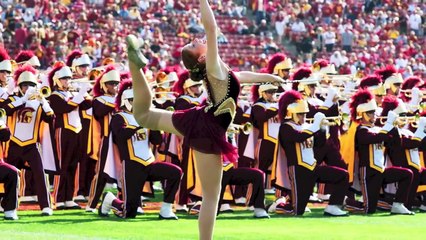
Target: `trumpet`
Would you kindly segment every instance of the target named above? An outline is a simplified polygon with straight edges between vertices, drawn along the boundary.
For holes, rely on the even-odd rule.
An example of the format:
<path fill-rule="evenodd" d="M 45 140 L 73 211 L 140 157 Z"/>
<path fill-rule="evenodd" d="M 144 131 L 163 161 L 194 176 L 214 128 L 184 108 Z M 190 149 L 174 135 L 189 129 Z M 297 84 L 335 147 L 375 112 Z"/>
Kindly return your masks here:
<path fill-rule="evenodd" d="M 342 121 L 344 121 L 345 120 L 343 116 L 335 116 L 331 117 L 326 117 L 321 124 L 321 126 L 333 126 L 340 125 Z M 314 120 L 314 118 L 306 118 L 305 120 L 307 124 L 312 124 Z"/>
<path fill-rule="evenodd" d="M 228 132 L 235 133 L 239 133 L 240 131 L 241 130 L 243 134 L 248 135 L 252 131 L 253 127 L 252 123 L 248 122 L 245 123 L 241 125 L 235 124 L 231 124 L 228 129 Z"/>
<path fill-rule="evenodd" d="M 354 75 L 350 74 L 334 75 L 330 75 L 326 74 L 325 77 L 325 79 L 327 79 L 331 81 L 352 81 L 354 79 Z"/>
<path fill-rule="evenodd" d="M 405 97 L 410 98 L 412 97 L 412 89 L 401 89 L 400 92 L 401 93 L 405 95 Z M 423 99 L 426 99 L 426 90 L 420 90 L 420 93 L 422 94 L 420 94 Z"/>
<path fill-rule="evenodd" d="M 396 120 L 395 124 L 404 124 L 409 123 L 414 127 L 416 128 L 420 117 L 418 116 L 420 115 L 416 115 L 414 116 L 398 116 Z M 387 116 L 380 116 L 375 118 L 380 121 L 380 124 L 384 125 L 387 119 Z"/>
<path fill-rule="evenodd" d="M 6 115 L 6 111 L 2 108 L 0 108 L 0 119 L 4 118 L 7 114 Z"/>
<path fill-rule="evenodd" d="M 74 79 L 68 81 L 68 83 L 94 83 L 97 81 L 95 80 L 89 80 L 89 78 L 85 77 L 84 78 Z"/>
<path fill-rule="evenodd" d="M 51 88 L 48 86 L 44 86 L 36 90 L 36 92 L 28 98 L 30 99 L 28 100 L 32 100 L 44 98 L 48 98 L 51 94 Z"/>

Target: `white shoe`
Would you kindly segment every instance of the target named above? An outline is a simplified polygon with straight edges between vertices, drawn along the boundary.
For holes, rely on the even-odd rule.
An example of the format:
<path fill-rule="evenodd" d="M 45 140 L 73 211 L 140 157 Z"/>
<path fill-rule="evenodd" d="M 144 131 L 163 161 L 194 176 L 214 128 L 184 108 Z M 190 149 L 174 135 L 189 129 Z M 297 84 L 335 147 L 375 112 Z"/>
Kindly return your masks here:
<path fill-rule="evenodd" d="M 81 208 L 78 204 L 73 201 L 66 201 L 65 204 L 65 208 L 68 209 L 81 209 Z"/>
<path fill-rule="evenodd" d="M 313 202 L 320 203 L 323 201 L 319 199 L 316 193 L 312 193 L 314 194 L 310 195 L 309 200 L 309 202 Z"/>
<path fill-rule="evenodd" d="M 176 212 L 187 213 L 189 211 L 188 207 L 184 204 L 185 205 L 175 204 L 175 210 Z"/>
<path fill-rule="evenodd" d="M 272 189 L 266 189 L 264 190 L 265 194 L 275 194 L 275 189 L 271 188 Z"/>
<path fill-rule="evenodd" d="M 13 210 L 5 211 L 4 214 L 4 219 L 7 220 L 17 220 L 19 219 L 17 215 L 17 210 L 15 209 Z"/>
<path fill-rule="evenodd" d="M 88 212 L 95 213 L 95 209 L 91 208 L 90 205 L 86 205 L 85 210 L 85 212 Z"/>
<path fill-rule="evenodd" d="M 100 216 L 108 216 L 108 215 L 112 208 L 112 203 L 116 198 L 111 192 L 107 192 L 103 194 L 103 199 L 100 207 L 98 212 Z"/>
<path fill-rule="evenodd" d="M 178 220 L 178 218 L 174 213 L 172 209 L 172 205 L 171 203 L 167 203 L 163 202 L 160 210 L 159 217 L 160 219 L 173 220 Z"/>
<path fill-rule="evenodd" d="M 48 207 L 46 207 L 42 209 L 41 215 L 44 216 L 52 216 L 53 214 L 53 209 Z"/>
<path fill-rule="evenodd" d="M 219 211 L 223 213 L 231 213 L 235 211 L 230 207 L 230 204 L 223 204 L 220 206 L 220 210 Z"/>
<path fill-rule="evenodd" d="M 305 209 L 305 213 L 311 213 L 312 212 L 310 208 L 306 206 Z"/>
<path fill-rule="evenodd" d="M 267 211 L 268 213 L 272 213 L 276 212 L 276 208 L 278 204 L 285 204 L 287 200 L 286 199 L 285 197 L 281 197 L 276 200 L 268 207 Z"/>
<path fill-rule="evenodd" d="M 61 210 L 65 209 L 65 203 L 63 202 L 56 202 L 55 206 L 56 204 L 56 210 Z"/>
<path fill-rule="evenodd" d="M 80 195 L 76 196 L 73 200 L 77 202 L 83 202 L 87 201 L 85 197 L 83 195 Z"/>
<path fill-rule="evenodd" d="M 255 208 L 254 211 L 254 217 L 257 218 L 270 218 L 270 217 L 266 211 L 265 209 L 261 208 Z"/>
<path fill-rule="evenodd" d="M 330 194 L 317 194 L 317 198 L 323 201 L 329 201 L 330 197 Z"/>
<path fill-rule="evenodd" d="M 246 200 L 248 200 L 244 197 L 240 197 L 240 198 L 235 199 L 235 204 L 240 205 L 245 205 L 246 204 Z"/>
<path fill-rule="evenodd" d="M 249 206 L 248 208 L 247 206 L 247 211 L 254 211 L 255 210 L 254 206 Z"/>
<path fill-rule="evenodd" d="M 421 205 L 419 208 L 420 212 L 426 212 L 426 205 Z"/>
<path fill-rule="evenodd" d="M 329 216 L 348 216 L 348 214 L 347 212 L 342 210 L 336 205 L 327 205 L 327 206 L 324 210 L 324 215 Z"/>
<path fill-rule="evenodd" d="M 144 214 L 144 209 L 143 211 L 142 207 L 138 207 L 137 210 L 137 214 L 141 214 L 140 215 Z"/>
<path fill-rule="evenodd" d="M 414 215 L 415 213 L 409 210 L 405 207 L 403 203 L 394 202 L 392 205 L 391 212 L 391 214 L 395 214 L 410 215 Z"/>

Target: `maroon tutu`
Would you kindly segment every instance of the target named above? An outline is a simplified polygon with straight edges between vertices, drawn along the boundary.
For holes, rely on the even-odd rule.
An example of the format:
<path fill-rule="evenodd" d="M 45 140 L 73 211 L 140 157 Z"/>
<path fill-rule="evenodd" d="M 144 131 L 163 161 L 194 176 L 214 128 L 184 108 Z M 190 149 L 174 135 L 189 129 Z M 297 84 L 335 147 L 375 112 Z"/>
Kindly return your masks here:
<path fill-rule="evenodd" d="M 184 136 L 184 145 L 188 146 L 200 152 L 210 154 L 223 154 L 223 157 L 232 162 L 236 162 L 238 158 L 238 153 L 237 148 L 227 141 L 226 133 L 228 124 L 224 124 L 224 122 L 229 122 L 233 118 L 228 114 L 223 114 L 218 116 L 214 116 L 212 111 L 205 112 L 205 106 L 200 107 L 195 107 L 190 109 L 174 112 L 172 119 L 174 127 Z"/>

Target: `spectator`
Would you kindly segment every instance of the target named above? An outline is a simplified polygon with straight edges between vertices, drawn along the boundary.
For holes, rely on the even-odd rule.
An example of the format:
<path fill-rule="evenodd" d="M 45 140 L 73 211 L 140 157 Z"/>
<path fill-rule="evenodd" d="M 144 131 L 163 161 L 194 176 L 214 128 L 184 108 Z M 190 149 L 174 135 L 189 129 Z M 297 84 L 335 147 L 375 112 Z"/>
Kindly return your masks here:
<path fill-rule="evenodd" d="M 268 28 L 267 21 L 264 19 L 262 19 L 260 25 L 256 27 L 255 34 L 258 35 L 265 36 L 269 31 L 269 26 Z"/>
<path fill-rule="evenodd" d="M 336 35 L 332 28 L 333 27 L 328 26 L 326 29 L 326 31 L 323 35 L 325 47 L 326 47 L 326 51 L 330 53 L 331 52 L 333 51 L 335 43 L 336 43 Z"/>
<path fill-rule="evenodd" d="M 305 33 L 306 32 L 306 28 L 304 23 L 300 18 L 296 18 L 296 20 L 291 26 L 291 30 L 292 32 L 297 34 L 301 33 Z"/>
<path fill-rule="evenodd" d="M 282 43 L 283 37 L 285 33 L 285 30 L 289 20 L 289 16 L 288 15 L 286 16 L 284 12 L 285 11 L 280 11 L 275 21 L 275 30 L 277 34 L 278 38 L 278 40 L 277 38 L 278 43 Z"/>
<path fill-rule="evenodd" d="M 354 39 L 354 35 L 351 30 L 350 30 L 347 28 L 345 28 L 343 33 L 342 34 L 341 39 L 342 49 L 348 52 L 352 52 L 352 47 Z"/>
<path fill-rule="evenodd" d="M 419 36 L 420 32 L 420 28 L 422 23 L 422 21 L 421 17 L 419 13 L 421 12 L 420 9 L 416 9 L 413 13 L 413 11 L 409 11 L 408 24 L 410 30 L 413 31 L 414 31 L 416 36 Z"/>

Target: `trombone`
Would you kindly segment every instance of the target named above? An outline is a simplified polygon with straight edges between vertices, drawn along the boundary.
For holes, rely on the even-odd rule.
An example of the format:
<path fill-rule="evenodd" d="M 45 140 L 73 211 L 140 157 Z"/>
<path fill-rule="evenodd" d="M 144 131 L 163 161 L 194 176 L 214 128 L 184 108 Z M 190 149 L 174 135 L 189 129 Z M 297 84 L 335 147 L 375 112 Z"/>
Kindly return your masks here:
<path fill-rule="evenodd" d="M 321 126 L 336 126 L 341 125 L 341 122 L 345 120 L 343 116 L 333 116 L 331 117 L 326 117 L 321 124 Z M 307 124 L 312 124 L 314 120 L 314 118 L 306 118 L 305 120 Z"/>
<path fill-rule="evenodd" d="M 419 119 L 421 117 L 418 115 L 414 115 L 416 116 L 398 116 L 396 121 L 395 124 L 405 124 L 409 123 L 415 128 L 417 128 Z M 387 116 L 380 116 L 376 117 L 380 122 L 380 124 L 384 125 L 387 119 Z"/>
<path fill-rule="evenodd" d="M 243 134 L 248 135 L 252 131 L 253 127 L 252 123 L 248 122 L 245 123 L 241 125 L 235 124 L 230 124 L 229 129 L 228 127 L 228 132 L 233 133 L 239 133 L 240 131 L 241 130 Z"/>
<path fill-rule="evenodd" d="M 400 93 L 402 93 L 406 96 L 404 97 L 411 98 L 412 96 L 412 89 L 402 89 L 401 88 Z M 423 99 L 426 99 L 426 90 L 420 90 L 421 95 Z"/>
<path fill-rule="evenodd" d="M 89 80 L 89 78 L 85 77 L 84 78 L 72 79 L 67 82 L 70 83 L 94 83 L 97 81 L 95 80 Z"/>

